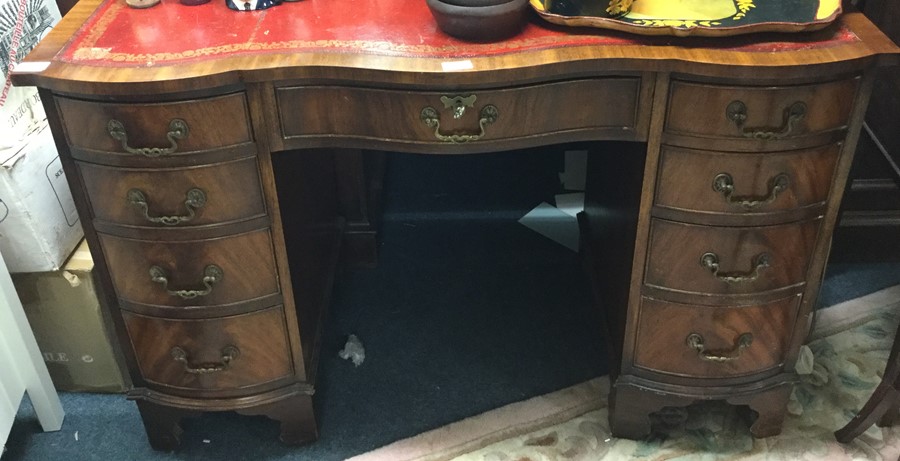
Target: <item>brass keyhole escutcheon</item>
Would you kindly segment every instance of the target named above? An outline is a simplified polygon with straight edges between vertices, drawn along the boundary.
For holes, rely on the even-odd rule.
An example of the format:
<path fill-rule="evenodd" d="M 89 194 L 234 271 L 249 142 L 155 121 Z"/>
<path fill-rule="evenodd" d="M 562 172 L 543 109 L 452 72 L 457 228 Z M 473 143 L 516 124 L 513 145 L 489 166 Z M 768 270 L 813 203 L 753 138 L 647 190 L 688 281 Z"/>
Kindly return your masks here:
<path fill-rule="evenodd" d="M 454 119 L 460 119 L 465 113 L 467 108 L 474 108 L 474 104 L 477 98 L 476 94 L 468 96 L 453 96 L 455 97 L 442 96 L 440 99 L 443 104 L 445 109 L 452 109 Z"/>

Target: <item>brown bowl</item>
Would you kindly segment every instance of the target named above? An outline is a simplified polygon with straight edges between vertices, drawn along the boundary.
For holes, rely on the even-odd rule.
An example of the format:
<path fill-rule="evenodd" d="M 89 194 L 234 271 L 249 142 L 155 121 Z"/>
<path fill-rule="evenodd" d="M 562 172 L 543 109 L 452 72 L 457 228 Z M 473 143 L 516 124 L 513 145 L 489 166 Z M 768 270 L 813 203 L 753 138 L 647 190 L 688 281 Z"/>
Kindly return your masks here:
<path fill-rule="evenodd" d="M 461 39 L 473 41 L 492 41 L 506 38 L 520 32 L 527 18 L 526 14 L 529 0 L 512 0 L 494 5 L 478 6 L 466 6 L 454 5 L 441 0 L 425 0 L 439 27 L 447 34 Z"/>

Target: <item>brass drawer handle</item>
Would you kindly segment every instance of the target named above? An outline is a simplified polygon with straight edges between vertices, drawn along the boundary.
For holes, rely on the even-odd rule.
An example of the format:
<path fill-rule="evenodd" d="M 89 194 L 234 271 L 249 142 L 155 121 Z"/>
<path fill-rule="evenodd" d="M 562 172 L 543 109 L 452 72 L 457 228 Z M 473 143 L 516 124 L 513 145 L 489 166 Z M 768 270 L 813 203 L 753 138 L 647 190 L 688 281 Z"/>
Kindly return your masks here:
<path fill-rule="evenodd" d="M 731 350 L 706 350 L 702 336 L 696 333 L 691 333 L 687 338 L 687 345 L 691 348 L 697 350 L 698 355 L 701 360 L 722 363 L 735 360 L 741 357 L 743 351 L 752 344 L 753 338 L 752 333 L 744 333 L 740 335 Z"/>
<path fill-rule="evenodd" d="M 232 361 L 240 355 L 239 349 L 235 346 L 229 345 L 222 349 L 222 358 L 220 363 L 206 363 L 194 365 L 190 363 L 189 359 L 185 350 L 178 346 L 171 348 L 171 354 L 175 361 L 182 363 L 185 371 L 190 374 L 208 374 L 226 370 L 230 365 Z"/>
<path fill-rule="evenodd" d="M 774 139 L 780 139 L 789 136 L 792 132 L 796 124 L 804 118 L 807 110 L 806 104 L 800 101 L 794 103 L 784 110 L 782 127 L 773 128 L 769 127 L 745 128 L 743 126 L 747 118 L 747 105 L 741 101 L 737 100 L 730 103 L 726 109 L 726 117 L 736 125 L 744 137 L 769 140 Z"/>
<path fill-rule="evenodd" d="M 779 194 L 785 191 L 789 187 L 790 183 L 788 175 L 784 173 L 778 174 L 769 180 L 769 191 L 767 195 L 762 197 L 746 196 L 734 196 L 735 185 L 732 176 L 727 173 L 720 173 L 714 179 L 712 187 L 717 192 L 722 193 L 727 203 L 739 206 L 746 210 L 750 210 L 774 202 Z"/>
<path fill-rule="evenodd" d="M 744 273 L 720 273 L 719 258 L 715 253 L 709 252 L 702 255 L 700 264 L 707 269 L 718 279 L 727 283 L 732 283 L 751 282 L 756 280 L 759 276 L 762 269 L 770 266 L 769 256 L 765 253 L 761 253 L 756 256 L 753 261 L 754 267 L 750 272 Z"/>
<path fill-rule="evenodd" d="M 494 123 L 499 117 L 499 111 L 495 105 L 485 105 L 481 110 L 479 116 L 479 133 L 475 134 L 444 134 L 440 132 L 440 116 L 437 110 L 432 107 L 426 107 L 421 111 L 420 118 L 425 125 L 434 129 L 434 136 L 439 140 L 444 142 L 459 143 L 463 143 L 477 140 L 484 136 L 485 132 L 485 126 Z M 442 101 L 446 108 L 452 108 L 454 111 L 454 118 L 460 118 L 465 112 L 465 107 L 471 107 L 474 103 L 475 97 L 474 95 L 467 98 L 457 97 L 454 98 L 442 97 Z"/>
<path fill-rule="evenodd" d="M 201 283 L 206 287 L 200 290 L 190 289 L 169 290 L 168 285 L 169 281 L 166 272 L 158 266 L 150 266 L 149 273 L 153 282 L 160 283 L 169 295 L 176 296 L 186 300 L 209 295 L 212 291 L 214 285 L 221 281 L 224 274 L 222 269 L 215 265 L 206 265 Z"/>
<path fill-rule="evenodd" d="M 126 199 L 129 204 L 139 208 L 146 220 L 152 223 L 161 224 L 171 226 L 190 221 L 195 217 L 195 210 L 201 208 L 206 204 L 207 200 L 206 194 L 200 189 L 193 188 L 187 191 L 184 203 L 187 213 L 186 215 L 176 216 L 150 216 L 149 211 L 149 206 L 144 192 L 138 189 L 132 189 L 127 192 Z"/>
<path fill-rule="evenodd" d="M 172 119 L 169 124 L 169 130 L 166 135 L 170 143 L 170 147 L 164 148 L 153 147 L 135 148 L 129 146 L 127 134 L 123 123 L 112 118 L 107 125 L 108 134 L 114 139 L 121 142 L 122 148 L 129 153 L 153 158 L 172 154 L 176 152 L 178 148 L 176 140 L 181 140 L 187 138 L 189 131 L 188 125 L 184 120 L 178 119 Z"/>

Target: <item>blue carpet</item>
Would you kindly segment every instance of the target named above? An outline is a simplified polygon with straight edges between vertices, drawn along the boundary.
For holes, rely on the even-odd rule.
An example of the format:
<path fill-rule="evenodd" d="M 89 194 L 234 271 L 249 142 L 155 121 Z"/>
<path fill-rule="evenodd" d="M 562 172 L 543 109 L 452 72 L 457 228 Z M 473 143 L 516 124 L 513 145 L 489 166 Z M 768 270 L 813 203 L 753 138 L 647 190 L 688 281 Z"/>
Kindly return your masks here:
<path fill-rule="evenodd" d="M 855 263 L 829 264 L 826 274 L 826 281 L 821 288 L 818 300 L 819 308 L 829 306 L 865 295 L 900 283 L 900 262 L 886 262 L 869 264 Z"/>
<path fill-rule="evenodd" d="M 512 221 L 386 222 L 383 229 L 385 248 L 378 269 L 349 272 L 340 278 L 326 330 L 317 394 L 321 439 L 309 447 L 287 448 L 277 442 L 277 425 L 262 417 L 254 418 L 229 414 L 210 414 L 186 420 L 183 447 L 175 456 L 151 452 L 135 405 L 118 395 L 62 394 L 67 415 L 62 432 L 41 434 L 28 405 L 22 407 L 3 460 L 90 459 L 263 459 L 338 460 L 499 406 L 556 390 L 607 373 L 605 348 L 599 331 L 599 316 L 591 309 L 587 284 L 574 253 Z M 336 356 L 350 332 L 359 336 L 366 346 L 367 360 L 358 368 Z M 484 265 L 486 255 L 493 262 Z"/>

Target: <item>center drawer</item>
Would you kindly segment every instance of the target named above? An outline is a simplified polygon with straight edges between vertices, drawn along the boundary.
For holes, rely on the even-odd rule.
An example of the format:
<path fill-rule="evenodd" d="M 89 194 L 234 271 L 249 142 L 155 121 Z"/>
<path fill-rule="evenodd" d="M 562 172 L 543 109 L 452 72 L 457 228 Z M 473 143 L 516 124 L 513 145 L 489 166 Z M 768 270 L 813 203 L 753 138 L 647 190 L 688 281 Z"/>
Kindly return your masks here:
<path fill-rule="evenodd" d="M 175 308 L 206 307 L 224 306 L 278 295 L 280 292 L 271 236 L 268 228 L 223 238 L 189 241 L 149 241 L 124 238 L 98 233 L 118 297 L 125 301 L 142 305 Z"/>
<path fill-rule="evenodd" d="M 437 92 L 393 90 L 337 86 L 305 86 L 277 88 L 276 96 L 281 135 L 285 140 L 313 136 L 344 136 L 405 142 L 437 143 L 473 141 L 477 139 L 494 140 L 533 136 L 584 129 L 615 129 L 619 132 L 637 129 L 641 80 L 637 77 L 608 77 L 553 83 L 508 89 Z"/>

